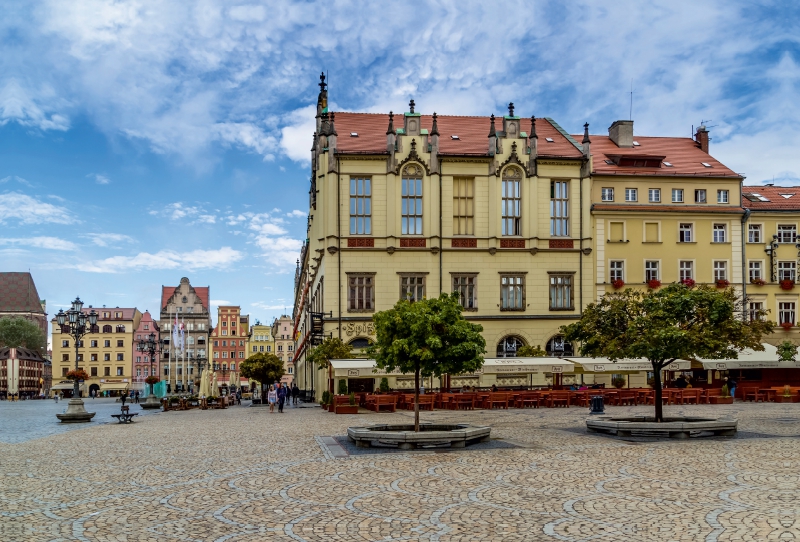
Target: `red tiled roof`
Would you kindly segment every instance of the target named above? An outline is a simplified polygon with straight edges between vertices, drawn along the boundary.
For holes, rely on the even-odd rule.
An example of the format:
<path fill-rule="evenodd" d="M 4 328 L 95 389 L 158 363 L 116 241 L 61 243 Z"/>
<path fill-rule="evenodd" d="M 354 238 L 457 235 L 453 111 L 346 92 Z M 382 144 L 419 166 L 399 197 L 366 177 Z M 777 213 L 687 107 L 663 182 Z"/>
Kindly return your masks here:
<path fill-rule="evenodd" d="M 29 272 L 2 272 L 0 275 L 0 312 L 24 312 L 43 313 L 43 311 L 35 284 Z"/>
<path fill-rule="evenodd" d="M 194 291 L 200 299 L 203 306 L 207 311 L 209 307 L 209 287 L 192 287 Z M 166 307 L 169 300 L 174 294 L 177 287 L 162 286 L 162 291 L 161 306 L 163 310 Z"/>
<path fill-rule="evenodd" d="M 387 153 L 386 133 L 388 126 L 388 114 L 348 113 L 335 113 L 335 126 L 337 133 L 337 153 Z M 483 116 L 452 116 L 442 115 L 437 117 L 437 125 L 440 132 L 439 149 L 441 155 L 465 155 L 488 156 L 488 136 L 490 129 L 490 118 Z M 540 156 L 557 157 L 580 158 L 583 154 L 568 138 L 566 133 L 562 133 L 551 119 L 537 119 L 536 126 L 539 142 L 538 147 Z M 419 117 L 421 129 L 432 130 L 432 121 L 431 115 L 423 115 Z M 403 128 L 404 118 L 401 113 L 394 117 L 394 128 Z M 530 119 L 521 119 L 521 131 L 530 132 Z M 495 120 L 496 131 L 503 131 L 503 118 L 498 116 Z M 452 139 L 451 135 L 457 135 L 459 140 Z M 545 138 L 551 138 L 554 142 L 547 142 Z M 359 137 L 350 137 L 353 132 Z"/>
<path fill-rule="evenodd" d="M 742 189 L 743 196 L 742 201 L 744 207 L 756 211 L 773 211 L 777 210 L 782 211 L 800 211 L 800 187 L 758 186 L 744 186 Z M 764 201 L 754 194 L 756 194 L 769 201 Z"/>
<path fill-rule="evenodd" d="M 721 177 L 739 177 L 739 175 L 700 149 L 695 141 L 690 138 L 664 137 L 638 137 L 633 139 L 641 145 L 628 148 L 620 148 L 608 136 L 590 135 L 594 174 L 599 175 L 644 175 Z M 661 168 L 620 166 L 606 163 L 613 155 L 630 156 L 664 156 Z M 711 167 L 703 167 L 703 162 L 708 163 Z M 663 162 L 671 163 L 671 167 L 665 166 Z"/>

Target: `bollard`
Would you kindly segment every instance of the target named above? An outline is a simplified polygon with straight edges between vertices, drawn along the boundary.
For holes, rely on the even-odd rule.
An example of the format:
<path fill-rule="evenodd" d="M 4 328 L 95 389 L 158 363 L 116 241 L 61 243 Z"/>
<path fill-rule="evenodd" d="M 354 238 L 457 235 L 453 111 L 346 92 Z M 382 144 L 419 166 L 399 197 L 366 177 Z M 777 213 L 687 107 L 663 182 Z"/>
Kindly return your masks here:
<path fill-rule="evenodd" d="M 604 414 L 604 407 L 603 396 L 592 396 L 590 400 L 590 415 L 600 414 Z"/>

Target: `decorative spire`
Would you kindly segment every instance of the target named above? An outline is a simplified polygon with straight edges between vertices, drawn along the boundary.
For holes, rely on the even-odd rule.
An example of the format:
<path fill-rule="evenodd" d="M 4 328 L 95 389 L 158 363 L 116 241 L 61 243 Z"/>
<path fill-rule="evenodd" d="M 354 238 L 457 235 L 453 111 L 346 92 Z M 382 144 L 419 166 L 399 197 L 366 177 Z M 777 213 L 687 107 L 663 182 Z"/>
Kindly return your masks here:
<path fill-rule="evenodd" d="M 589 124 L 585 122 L 584 127 L 584 136 L 582 142 L 583 143 L 590 143 L 589 131 L 588 130 Z"/>
<path fill-rule="evenodd" d="M 513 102 L 510 102 L 508 105 L 509 116 L 512 117 L 514 117 L 514 106 Z"/>
<path fill-rule="evenodd" d="M 386 133 L 387 135 L 392 134 L 396 133 L 395 132 L 393 125 L 393 113 L 394 112 L 390 111 L 389 116 L 389 123 L 388 128 Z"/>
<path fill-rule="evenodd" d="M 328 135 L 334 135 L 334 136 L 338 135 L 335 128 L 334 121 L 335 113 L 331 111 L 330 116 L 330 121 L 329 126 Z"/>
<path fill-rule="evenodd" d="M 416 154 L 416 140 L 414 139 L 412 139 L 411 144 L 411 154 Z"/>
<path fill-rule="evenodd" d="M 321 120 L 320 135 L 323 136 L 327 136 L 329 132 L 329 113 L 326 111 L 324 111 L 321 116 Z"/>
<path fill-rule="evenodd" d="M 530 137 L 533 138 L 538 138 L 537 134 L 536 133 L 536 119 L 534 115 L 532 115 L 531 118 L 531 133 Z"/>
<path fill-rule="evenodd" d="M 437 114 L 435 111 L 433 114 L 433 123 L 430 135 L 439 135 L 437 120 Z"/>
<path fill-rule="evenodd" d="M 410 113 L 415 113 L 415 102 L 412 98 L 409 103 Z"/>
<path fill-rule="evenodd" d="M 319 82 L 320 91 L 323 92 L 326 90 L 327 85 L 325 81 L 325 75 L 323 71 L 320 76 L 320 84 Z"/>
<path fill-rule="evenodd" d="M 316 148 L 317 136 L 318 135 L 317 132 L 314 132 L 313 139 L 312 147 L 311 149 L 313 152 Z"/>
<path fill-rule="evenodd" d="M 488 138 L 489 137 L 496 137 L 495 118 L 494 114 L 492 114 L 490 118 L 490 130 Z"/>

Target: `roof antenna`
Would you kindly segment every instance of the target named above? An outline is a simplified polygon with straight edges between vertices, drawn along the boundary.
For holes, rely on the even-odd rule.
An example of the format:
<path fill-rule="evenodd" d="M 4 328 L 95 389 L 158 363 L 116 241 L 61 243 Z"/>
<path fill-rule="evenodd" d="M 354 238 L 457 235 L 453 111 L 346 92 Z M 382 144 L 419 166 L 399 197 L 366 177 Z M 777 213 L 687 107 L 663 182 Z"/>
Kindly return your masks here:
<path fill-rule="evenodd" d="M 630 101 L 629 116 L 629 120 L 633 120 L 632 117 L 632 110 L 633 96 L 632 83 L 632 79 L 631 77 L 630 96 Z"/>

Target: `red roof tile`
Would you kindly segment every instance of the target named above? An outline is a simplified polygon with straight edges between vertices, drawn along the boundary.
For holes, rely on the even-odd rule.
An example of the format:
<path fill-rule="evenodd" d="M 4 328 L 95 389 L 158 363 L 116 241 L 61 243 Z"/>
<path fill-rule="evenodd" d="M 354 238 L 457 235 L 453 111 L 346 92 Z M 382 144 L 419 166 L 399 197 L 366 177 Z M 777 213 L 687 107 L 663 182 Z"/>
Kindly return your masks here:
<path fill-rule="evenodd" d="M 5 312 L 21 312 L 44 313 L 35 284 L 29 272 L 2 272 L 0 275 L 0 311 Z"/>
<path fill-rule="evenodd" d="M 758 186 L 744 186 L 742 189 L 743 196 L 742 200 L 744 208 L 748 208 L 754 211 L 800 211 L 800 187 Z M 763 201 L 764 198 L 769 201 Z"/>
<path fill-rule="evenodd" d="M 637 137 L 633 139 L 641 145 L 628 148 L 620 148 L 608 136 L 591 135 L 591 152 L 593 156 L 594 175 L 643 175 L 725 177 L 738 177 L 739 175 L 700 149 L 695 141 L 690 138 L 664 137 Z M 630 156 L 664 156 L 661 168 L 620 166 L 606 163 L 613 155 Z M 664 165 L 664 161 L 670 163 L 672 167 Z M 703 162 L 708 164 L 712 167 L 704 167 Z"/>
<path fill-rule="evenodd" d="M 199 298 L 204 308 L 207 310 L 209 309 L 209 287 L 192 287 L 194 291 Z M 162 310 L 166 307 L 169 300 L 174 294 L 177 287 L 162 286 L 162 293 L 161 304 Z"/>
<path fill-rule="evenodd" d="M 388 114 L 379 114 L 336 112 L 335 117 L 335 126 L 337 133 L 337 153 L 387 153 L 386 133 L 388 126 Z M 465 155 L 488 156 L 488 136 L 490 128 L 490 118 L 483 116 L 453 116 L 441 115 L 436 118 L 440 135 L 439 144 L 440 155 Z M 580 158 L 583 154 L 570 140 L 565 132 L 560 131 L 552 119 L 537 119 L 536 125 L 539 142 L 539 156 Z M 422 114 L 419 118 L 421 128 L 430 131 L 432 127 L 432 116 Z M 394 117 L 394 128 L 402 128 L 404 121 L 403 114 Z M 521 118 L 521 131 L 530 132 L 530 120 Z M 503 131 L 503 117 L 497 117 L 495 121 L 496 130 Z M 452 135 L 458 135 L 458 140 L 452 139 Z M 357 133 L 358 137 L 352 137 L 350 133 Z M 551 138 L 554 142 L 547 142 L 545 138 Z"/>

